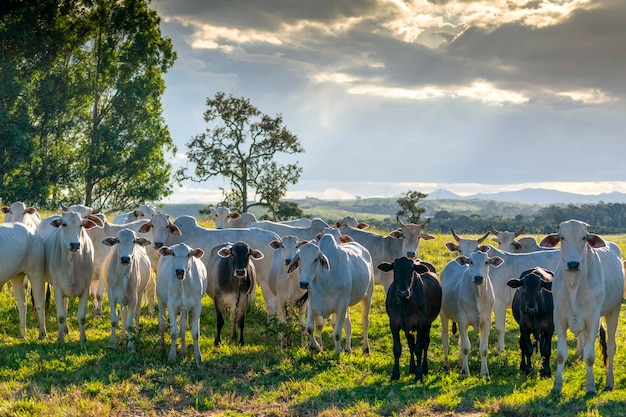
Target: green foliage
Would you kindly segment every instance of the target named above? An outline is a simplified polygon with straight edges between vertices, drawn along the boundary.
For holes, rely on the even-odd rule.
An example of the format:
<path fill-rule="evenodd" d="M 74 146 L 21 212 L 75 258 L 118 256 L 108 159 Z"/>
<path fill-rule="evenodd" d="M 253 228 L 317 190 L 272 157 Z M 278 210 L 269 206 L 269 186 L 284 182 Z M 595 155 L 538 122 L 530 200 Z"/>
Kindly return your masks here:
<path fill-rule="evenodd" d="M 0 128 L 0 140 L 5 146 L 0 158 L 10 163 L 0 179 L 0 192 L 6 200 L 24 200 L 45 207 L 54 207 L 62 199 L 71 204 L 77 202 L 114 209 L 124 208 L 139 201 L 157 201 L 171 193 L 170 164 L 166 163 L 165 152 L 175 152 L 171 137 L 162 117 L 161 97 L 166 87 L 162 76 L 174 63 L 175 57 L 170 40 L 161 36 L 159 17 L 146 0 L 129 0 L 121 2 L 110 0 L 61 2 L 52 0 L 34 2 L 3 2 L 0 26 L 0 97 L 0 122 L 7 121 Z"/>
<path fill-rule="evenodd" d="M 396 213 L 399 216 L 406 218 L 408 222 L 414 223 L 418 223 L 422 214 L 426 211 L 424 207 L 419 207 L 420 202 L 429 195 L 418 191 L 412 191 L 410 190 L 404 193 L 404 197 L 398 198 L 397 202 L 401 209 Z"/>
<path fill-rule="evenodd" d="M 176 175 L 179 180 L 188 179 L 195 181 L 205 181 L 214 176 L 225 176 L 230 182 L 232 190 L 223 190 L 225 201 L 221 204 L 247 212 L 250 205 L 261 204 L 275 214 L 279 202 L 284 195 L 288 185 L 297 183 L 302 169 L 296 164 L 279 165 L 274 159 L 277 153 L 294 154 L 304 152 L 297 137 L 284 127 L 282 116 L 271 117 L 263 114 L 245 98 L 237 98 L 219 91 L 214 98 L 207 98 L 207 109 L 204 114 L 204 120 L 214 125 L 207 127 L 206 132 L 195 136 L 187 145 L 189 162 L 195 165 L 192 176 L 187 174 L 188 167 L 181 168 Z M 250 204 L 253 199 L 256 203 Z"/>

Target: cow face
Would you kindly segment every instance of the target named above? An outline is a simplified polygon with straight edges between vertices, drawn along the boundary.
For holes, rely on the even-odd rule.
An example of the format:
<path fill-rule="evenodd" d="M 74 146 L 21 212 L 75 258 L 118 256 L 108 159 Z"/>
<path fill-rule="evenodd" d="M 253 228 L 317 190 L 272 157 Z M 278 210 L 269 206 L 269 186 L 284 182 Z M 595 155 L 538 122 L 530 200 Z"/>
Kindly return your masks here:
<path fill-rule="evenodd" d="M 275 256 L 279 256 L 281 260 L 281 264 L 285 267 L 288 267 L 291 262 L 295 257 L 299 250 L 300 243 L 297 237 L 289 235 L 290 236 L 285 236 L 281 239 L 270 242 L 270 246 L 281 253 L 275 253 L 274 257 Z"/>
<path fill-rule="evenodd" d="M 182 234 L 179 228 L 170 221 L 169 215 L 163 212 L 156 212 L 152 217 L 149 223 L 143 225 L 138 229 L 139 233 L 150 233 L 151 239 L 156 250 L 162 247 L 168 242 L 172 241 L 171 236 L 181 236 Z"/>
<path fill-rule="evenodd" d="M 83 230 L 84 229 L 89 229 L 93 227 L 99 227 L 95 222 L 90 219 L 82 219 L 78 213 L 69 211 L 64 213 L 58 218 L 54 219 L 51 223 L 51 225 L 59 230 L 61 242 L 71 253 L 75 253 L 81 250 L 81 246 L 87 237 Z"/>
<path fill-rule="evenodd" d="M 498 267 L 504 262 L 503 259 L 497 256 L 490 258 L 487 253 L 480 251 L 472 252 L 469 257 L 461 255 L 454 260 L 461 265 L 465 265 L 469 267 L 469 275 L 471 278 L 473 283 L 477 285 L 481 285 L 485 283 L 485 281 L 488 276 L 488 271 L 490 266 L 494 267 Z"/>
<path fill-rule="evenodd" d="M 410 223 L 405 225 L 397 216 L 397 223 L 401 230 L 404 240 L 404 244 L 403 244 L 406 256 L 411 259 L 417 258 L 420 239 L 428 240 L 435 239 L 435 237 L 425 233 L 423 233 L 423 229 L 425 229 L 429 223 L 430 219 L 420 225 Z"/>
<path fill-rule="evenodd" d="M 399 299 L 406 300 L 410 298 L 412 294 L 413 281 L 418 278 L 418 274 L 429 272 L 429 269 L 419 263 L 412 260 L 406 257 L 396 259 L 393 263 L 384 262 L 378 265 L 377 268 L 385 272 L 394 271 L 394 281 L 396 289 L 396 294 Z"/>
<path fill-rule="evenodd" d="M 264 257 L 263 253 L 258 250 L 250 248 L 248 244 L 244 242 L 239 242 L 233 245 L 228 245 L 218 251 L 218 255 L 223 258 L 231 258 L 233 271 L 233 276 L 240 279 L 244 279 L 247 278 L 247 274 L 249 263 L 251 259 L 258 260 L 262 259 Z"/>
<path fill-rule="evenodd" d="M 330 271 L 330 266 L 327 258 L 321 251 L 318 245 L 312 241 L 301 246 L 299 252 L 292 261 L 288 268 L 288 273 L 291 273 L 300 267 L 300 280 L 299 284 L 301 289 L 308 289 L 310 285 L 323 270 Z"/>
<path fill-rule="evenodd" d="M 563 221 L 559 226 L 559 233 L 548 235 L 542 239 L 540 245 L 547 247 L 555 247 L 559 242 L 561 245 L 561 263 L 564 271 L 575 272 L 583 270 L 585 256 L 590 248 L 598 248 L 606 246 L 606 242 L 598 235 L 588 233 L 588 224 L 584 222 L 576 220 Z"/>
<path fill-rule="evenodd" d="M 204 251 L 198 248 L 194 249 L 183 243 L 181 243 L 168 247 L 164 246 L 159 249 L 159 254 L 162 256 L 172 256 L 173 267 L 172 269 L 175 275 L 178 280 L 184 280 L 190 269 L 194 258 L 200 258 L 204 255 Z"/>
<path fill-rule="evenodd" d="M 518 232 L 498 231 L 490 222 L 490 231 L 496 236 L 491 240 L 497 243 L 499 248 L 502 250 L 514 253 L 516 253 L 523 249 L 522 248 L 521 244 L 515 240 L 524 230 L 524 226 L 522 226 Z"/>
<path fill-rule="evenodd" d="M 541 311 L 545 311 L 543 304 L 542 290 L 551 292 L 553 272 L 539 268 L 535 268 L 523 272 L 518 280 L 516 277 L 508 281 L 507 285 L 512 288 L 517 288 L 521 293 L 520 305 L 523 312 L 528 315 L 533 316 Z"/>
<path fill-rule="evenodd" d="M 461 255 L 469 256 L 473 252 L 479 250 L 485 252 L 490 248 L 486 245 L 481 245 L 484 240 L 489 236 L 490 232 L 488 232 L 481 237 L 477 239 L 465 238 L 459 237 L 451 227 L 452 235 L 457 243 L 451 242 L 446 242 L 445 245 L 448 250 L 452 252 L 457 252 Z"/>
<path fill-rule="evenodd" d="M 117 246 L 117 252 L 121 265 L 130 265 L 131 263 L 135 247 L 135 245 L 142 247 L 149 245 L 151 242 L 147 239 L 138 237 L 134 231 L 129 229 L 124 229 L 119 231 L 116 237 L 108 237 L 103 240 L 102 243 L 107 246 Z"/>

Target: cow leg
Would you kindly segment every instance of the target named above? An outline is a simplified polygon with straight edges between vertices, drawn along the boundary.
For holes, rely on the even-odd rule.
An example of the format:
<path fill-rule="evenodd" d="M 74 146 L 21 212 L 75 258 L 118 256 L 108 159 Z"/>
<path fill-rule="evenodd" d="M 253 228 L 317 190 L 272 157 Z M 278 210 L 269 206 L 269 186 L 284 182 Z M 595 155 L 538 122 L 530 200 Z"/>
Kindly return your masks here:
<path fill-rule="evenodd" d="M 201 352 L 199 346 L 199 331 L 201 311 L 201 303 L 197 303 L 199 304 L 193 308 L 191 312 L 192 313 L 191 331 L 193 341 L 194 349 L 194 358 L 197 364 L 202 364 L 202 357 Z"/>
<path fill-rule="evenodd" d="M 470 375 L 468 361 L 468 357 L 471 347 L 471 343 L 468 336 L 468 325 L 459 321 L 458 325 L 459 331 L 459 359 L 462 377 L 467 377 Z"/>
<path fill-rule="evenodd" d="M 134 339 L 136 335 L 133 329 L 133 325 L 135 317 L 136 310 L 138 305 L 140 305 L 137 294 L 135 293 L 130 296 L 127 304 L 123 310 L 124 329 L 128 334 L 127 351 L 132 353 L 135 352 Z"/>
<path fill-rule="evenodd" d="M 394 324 L 390 324 L 391 331 L 393 342 L 393 346 L 394 364 L 391 375 L 391 380 L 398 380 L 400 375 L 399 364 L 399 360 L 401 355 L 402 349 L 400 337 L 400 327 Z"/>
<path fill-rule="evenodd" d="M 369 314 L 371 307 L 371 295 L 365 297 L 361 302 L 362 329 L 363 336 L 362 351 L 364 355 L 369 355 L 370 353 L 369 339 L 368 336 L 370 322 L 369 318 Z"/>
<path fill-rule="evenodd" d="M 533 351 L 533 346 L 531 342 L 531 329 L 524 325 L 520 326 L 520 330 L 519 343 L 521 355 L 520 362 L 520 371 L 527 375 L 529 374 L 532 368 L 531 360 Z"/>
<path fill-rule="evenodd" d="M 99 279 L 95 273 L 90 284 L 90 292 L 93 296 L 94 307 L 93 310 L 96 315 L 102 315 L 102 309 L 103 297 L 106 285 L 103 279 Z"/>
<path fill-rule="evenodd" d="M 81 343 L 86 343 L 87 340 L 86 335 L 86 317 L 88 300 L 89 300 L 90 291 L 89 287 L 80 295 L 79 300 L 77 314 L 80 335 L 79 337 Z"/>
<path fill-rule="evenodd" d="M 24 288 L 24 274 L 19 274 L 10 280 L 14 295 L 16 299 L 18 309 L 19 321 L 19 334 L 21 338 L 26 338 L 27 335 L 26 330 L 26 300 Z"/>
<path fill-rule="evenodd" d="M 164 348 L 164 335 L 167 323 L 166 319 L 166 315 L 167 305 L 163 301 L 159 300 L 159 309 L 158 320 L 159 328 L 160 344 L 160 348 L 163 354 Z"/>
<path fill-rule="evenodd" d="M 168 309 L 169 320 L 170 330 L 170 348 L 168 358 L 171 362 L 176 360 L 176 348 L 177 340 L 179 336 L 179 326 L 177 322 L 178 311 L 172 304 L 168 303 L 167 309 Z"/>
<path fill-rule="evenodd" d="M 539 375 L 543 378 L 550 378 L 551 376 L 550 362 L 551 350 L 551 342 L 554 331 L 553 327 L 550 326 L 549 328 L 543 331 L 540 335 L 540 348 L 541 360 L 542 368 Z"/>
<path fill-rule="evenodd" d="M 499 299 L 497 296 L 494 303 L 495 326 L 497 338 L 496 355 L 500 355 L 504 351 L 505 347 L 506 312 L 509 300 Z M 511 292 L 507 287 L 507 293 Z"/>
<path fill-rule="evenodd" d="M 423 375 L 428 375 L 428 359 L 427 361 L 428 354 L 427 354 L 430 342 L 430 332 L 431 324 L 423 324 L 418 332 L 416 344 L 416 349 L 417 365 L 415 377 L 415 381 L 422 381 Z"/>
<path fill-rule="evenodd" d="M 491 315 L 487 319 L 483 319 L 482 316 L 479 322 L 479 336 L 480 340 L 479 349 L 481 360 L 481 369 L 480 376 L 485 378 L 488 382 L 490 379 L 487 362 L 488 347 L 488 343 L 489 333 L 491 325 Z"/>
<path fill-rule="evenodd" d="M 567 359 L 568 353 L 568 349 L 566 337 L 567 323 L 567 317 L 562 318 L 556 315 L 558 311 L 555 304 L 554 315 L 554 320 L 557 337 L 556 358 L 556 373 L 552 390 L 553 393 L 561 393 L 563 384 L 563 375 L 564 365 Z"/>
<path fill-rule="evenodd" d="M 445 370 L 449 370 L 449 360 L 448 356 L 449 352 L 449 320 L 447 315 L 441 310 L 440 315 L 442 334 L 441 338 L 443 353 L 443 365 Z"/>
<path fill-rule="evenodd" d="M 179 318 L 180 326 L 180 331 L 179 335 L 181 339 L 181 348 L 180 353 L 183 358 L 187 356 L 187 349 L 186 336 L 189 320 L 189 314 L 187 309 L 183 308 L 180 314 L 180 320 Z"/>
<path fill-rule="evenodd" d="M 309 338 L 309 347 L 312 352 L 319 352 L 323 349 L 314 336 L 314 316 L 310 301 L 307 310 L 306 330 Z"/>
<path fill-rule="evenodd" d="M 616 330 L 618 325 L 621 302 L 615 310 L 606 315 L 607 335 L 607 373 L 605 387 L 608 390 L 612 390 L 614 386 L 614 372 L 613 368 L 614 364 L 614 358 L 616 351 Z"/>
<path fill-rule="evenodd" d="M 58 286 L 54 286 L 54 296 L 56 301 L 55 303 L 57 312 L 58 332 L 57 338 L 57 342 L 64 342 L 64 338 L 67 331 L 67 298 L 65 298 Z"/>
<path fill-rule="evenodd" d="M 269 285 L 269 280 L 265 279 L 263 280 L 256 280 L 259 284 L 265 303 L 268 317 L 272 317 L 276 312 L 276 297 L 272 291 Z M 254 287 L 251 291 L 254 292 Z"/>
<path fill-rule="evenodd" d="M 108 349 L 114 349 L 116 345 L 116 334 L 118 322 L 118 317 L 116 305 L 116 301 L 112 294 L 109 294 L 110 316 L 111 328 L 111 332 L 108 345 Z"/>
<path fill-rule="evenodd" d="M 150 274 L 146 288 L 145 295 L 147 299 L 148 305 L 148 313 L 151 318 L 154 314 L 155 310 L 155 293 L 156 283 L 151 271 L 150 269 Z M 142 302 L 139 302 L 140 307 Z M 143 300 L 143 293 L 141 298 Z"/>
<path fill-rule="evenodd" d="M 214 301 L 216 313 L 216 334 L 214 340 L 214 346 L 219 346 L 221 342 L 221 331 L 224 325 L 224 319 L 223 312 L 224 306 L 221 297 L 217 296 Z"/>
<path fill-rule="evenodd" d="M 42 340 L 47 337 L 46 322 L 45 316 L 46 312 L 45 301 L 45 294 L 46 284 L 42 275 L 38 274 L 29 273 L 28 278 L 31 284 L 31 293 L 33 298 L 33 302 L 38 315 L 39 339 Z"/>
<path fill-rule="evenodd" d="M 593 367 L 595 360 L 595 342 L 599 327 L 599 321 L 595 320 L 591 320 L 586 323 L 586 326 L 589 330 L 583 348 L 583 357 L 586 367 L 586 395 L 595 395 L 596 391 L 593 371 Z"/>
<path fill-rule="evenodd" d="M 346 340 L 345 348 L 345 352 L 351 353 L 351 344 L 352 326 L 349 308 L 346 308 L 345 319 L 344 318 L 343 329 L 345 330 Z M 340 327 L 339 340 L 339 344 L 341 345 L 341 328 Z M 340 345 L 339 348 L 342 349 Z"/>

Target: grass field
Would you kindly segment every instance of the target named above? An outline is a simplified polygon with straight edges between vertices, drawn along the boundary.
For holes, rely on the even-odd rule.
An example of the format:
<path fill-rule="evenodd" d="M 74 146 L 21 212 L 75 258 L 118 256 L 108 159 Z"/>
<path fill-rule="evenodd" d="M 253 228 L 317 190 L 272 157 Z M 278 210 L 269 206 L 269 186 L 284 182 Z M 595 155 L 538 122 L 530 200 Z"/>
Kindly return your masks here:
<path fill-rule="evenodd" d="M 495 357 L 495 331 L 490 336 L 489 382 L 479 378 L 478 335 L 471 331 L 470 377 L 462 379 L 455 369 L 445 373 L 442 368 L 441 327 L 437 319 L 431 332 L 430 373 L 422 383 L 415 383 L 408 373 L 408 349 L 405 344 L 401 361 L 400 381 L 389 381 L 393 363 L 392 344 L 384 303 L 383 287 L 376 286 L 371 315 L 370 338 L 371 356 L 361 355 L 360 307 L 354 306 L 351 310 L 353 325 L 353 353 L 334 356 L 329 324 L 324 331 L 324 353 L 312 354 L 300 346 L 300 338 L 293 326 L 288 329 L 294 345 L 288 349 L 277 346 L 277 333 L 284 328 L 267 321 L 260 293 L 247 318 L 245 333 L 247 346 L 239 347 L 226 335 L 224 345 L 214 349 L 215 314 L 211 300 L 205 296 L 201 325 L 201 346 L 204 362 L 196 366 L 191 349 L 188 356 L 171 364 L 159 348 L 157 317 L 148 317 L 145 305 L 137 353 L 130 355 L 122 344 L 113 350 L 107 349 L 110 327 L 107 302 L 102 317 L 88 316 L 86 345 L 79 344 L 76 317 L 76 299 L 70 302 L 69 322 L 72 330 L 64 345 L 55 343 L 57 326 L 53 312 L 47 318 L 48 339 L 37 341 L 36 319 L 29 318 L 27 340 L 18 338 L 18 320 L 15 299 L 6 287 L 0 294 L 0 416 L 57 416 L 150 415 L 189 416 L 201 414 L 235 416 L 327 416 L 344 415 L 375 416 L 482 415 L 505 416 L 610 416 L 626 414 L 626 312 L 622 315 L 618 329 L 618 350 L 615 362 L 615 389 L 609 393 L 604 390 L 605 369 L 596 360 L 595 375 L 598 395 L 585 397 L 584 380 L 585 368 L 580 359 L 575 357 L 575 340 L 570 336 L 570 353 L 564 374 L 565 384 L 561 396 L 550 395 L 553 379 L 540 379 L 538 373 L 539 357 L 535 356 L 534 370 L 527 379 L 519 373 L 518 332 L 509 311 L 505 353 Z M 437 235 L 437 239 L 420 244 L 420 257 L 431 262 L 440 270 L 453 257 L 443 245 L 452 238 L 448 235 Z M 620 245 L 626 251 L 626 236 L 604 236 Z M 451 359 L 457 356 L 456 337 L 452 337 Z M 555 372 L 554 354 L 550 365 Z"/>

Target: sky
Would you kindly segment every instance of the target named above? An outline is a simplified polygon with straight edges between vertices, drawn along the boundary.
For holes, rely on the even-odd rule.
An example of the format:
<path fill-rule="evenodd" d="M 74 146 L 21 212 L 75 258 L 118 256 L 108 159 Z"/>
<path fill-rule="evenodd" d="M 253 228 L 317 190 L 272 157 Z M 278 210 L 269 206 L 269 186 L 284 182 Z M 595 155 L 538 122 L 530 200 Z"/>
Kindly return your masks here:
<path fill-rule="evenodd" d="M 626 118 L 626 2 L 622 0 L 533 0 L 529 1 L 471 0 L 153 0 L 151 5 L 161 17 L 162 34 L 171 39 L 179 59 L 165 75 L 164 117 L 179 153 L 171 160 L 177 168 L 184 165 L 188 141 L 210 127 L 203 119 L 207 100 L 219 92 L 247 99 L 265 115 L 282 115 L 285 126 L 298 137 L 305 153 L 277 156 L 279 162 L 296 163 L 304 169 L 297 185 L 289 185 L 287 198 L 315 197 L 325 199 L 391 197 L 413 190 L 429 193 L 442 188 L 463 195 L 531 188 L 546 188 L 586 194 L 626 190 L 624 162 Z M 186 182 L 166 200 L 172 202 L 190 201 L 219 202 L 222 188 L 230 188 L 225 178 L 202 183 Z"/>

